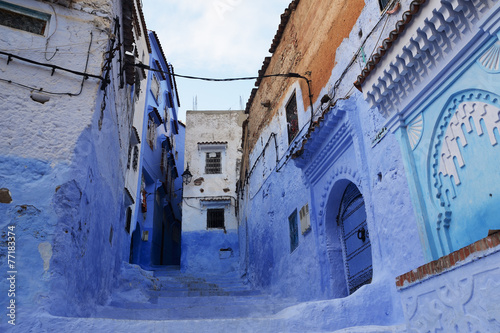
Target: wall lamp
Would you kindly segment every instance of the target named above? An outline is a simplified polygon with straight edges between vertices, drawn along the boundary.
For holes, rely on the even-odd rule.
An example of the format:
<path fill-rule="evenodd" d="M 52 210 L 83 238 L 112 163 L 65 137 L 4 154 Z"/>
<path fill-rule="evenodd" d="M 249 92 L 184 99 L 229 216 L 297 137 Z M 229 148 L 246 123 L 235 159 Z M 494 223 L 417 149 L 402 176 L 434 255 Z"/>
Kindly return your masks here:
<path fill-rule="evenodd" d="M 191 182 L 193 176 L 189 170 L 189 164 L 188 162 L 186 170 L 184 171 L 182 175 L 183 182 L 186 186 L 187 185 Z"/>

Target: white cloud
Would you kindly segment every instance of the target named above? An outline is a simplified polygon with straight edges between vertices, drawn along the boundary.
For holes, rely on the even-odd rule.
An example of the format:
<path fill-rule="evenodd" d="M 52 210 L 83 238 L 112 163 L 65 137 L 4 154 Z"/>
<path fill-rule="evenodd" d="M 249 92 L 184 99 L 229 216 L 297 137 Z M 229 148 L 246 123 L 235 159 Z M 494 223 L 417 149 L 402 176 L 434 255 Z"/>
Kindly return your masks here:
<path fill-rule="evenodd" d="M 143 2 L 148 27 L 158 33 L 170 61 L 175 62 L 176 67 L 193 69 L 208 69 L 212 70 L 232 68 L 236 71 L 248 73 L 255 73 L 266 55 L 279 23 L 280 15 L 288 4 L 290 0 L 281 0 L 275 1 L 271 4 L 264 0 L 185 0 L 181 1 L 167 0 L 147 0 Z"/>
<path fill-rule="evenodd" d="M 143 0 L 144 11 L 148 28 L 157 32 L 169 62 L 173 64 L 177 73 L 200 76 L 223 77 L 256 76 L 264 58 L 269 55 L 268 51 L 280 21 L 280 16 L 291 0 L 274 0 L 270 2 L 263 0 Z M 218 105 L 212 105 L 207 101 L 206 107 L 199 98 L 199 108 L 222 109 L 236 109 L 240 107 L 239 96 L 244 94 L 244 105 L 251 89 L 251 84 L 246 85 L 244 91 L 232 91 L 231 87 L 222 90 L 215 84 L 201 88 L 200 84 L 183 81 L 179 88 L 183 107 L 191 108 L 193 96 L 207 95 L 202 100 L 213 100 Z M 224 105 L 219 105 L 231 100 Z"/>

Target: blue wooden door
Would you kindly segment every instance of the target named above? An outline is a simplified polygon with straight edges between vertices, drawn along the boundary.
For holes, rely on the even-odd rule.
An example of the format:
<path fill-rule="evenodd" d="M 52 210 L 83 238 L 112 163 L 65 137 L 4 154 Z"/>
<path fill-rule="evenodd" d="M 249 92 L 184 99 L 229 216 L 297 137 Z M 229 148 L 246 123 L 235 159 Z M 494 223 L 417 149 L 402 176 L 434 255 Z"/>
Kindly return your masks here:
<path fill-rule="evenodd" d="M 339 225 L 341 229 L 341 233 L 346 275 L 349 292 L 351 294 L 363 285 L 371 282 L 373 270 L 372 269 L 372 262 L 371 247 L 366 220 L 366 212 L 363 198 L 357 187 L 351 182 L 344 192 L 340 206 L 339 217 Z"/>

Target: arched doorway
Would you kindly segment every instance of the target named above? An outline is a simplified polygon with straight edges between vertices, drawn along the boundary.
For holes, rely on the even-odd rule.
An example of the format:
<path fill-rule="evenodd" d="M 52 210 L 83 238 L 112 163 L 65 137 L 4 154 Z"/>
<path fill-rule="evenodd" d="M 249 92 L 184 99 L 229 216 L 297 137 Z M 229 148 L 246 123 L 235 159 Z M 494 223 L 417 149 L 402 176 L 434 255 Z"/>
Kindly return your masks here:
<path fill-rule="evenodd" d="M 371 246 L 366 219 L 366 212 L 363 197 L 356 185 L 348 180 L 344 179 L 336 182 L 330 193 L 327 205 L 326 225 L 327 249 L 330 265 L 330 275 L 333 291 L 333 297 L 344 297 L 354 292 L 364 284 L 370 283 L 373 276 Z"/>
<path fill-rule="evenodd" d="M 366 211 L 363 197 L 356 185 L 350 182 L 345 189 L 341 201 L 339 209 L 338 218 L 345 270 L 349 293 L 351 294 L 363 285 L 371 282 L 373 273 L 371 247 L 366 219 Z"/>

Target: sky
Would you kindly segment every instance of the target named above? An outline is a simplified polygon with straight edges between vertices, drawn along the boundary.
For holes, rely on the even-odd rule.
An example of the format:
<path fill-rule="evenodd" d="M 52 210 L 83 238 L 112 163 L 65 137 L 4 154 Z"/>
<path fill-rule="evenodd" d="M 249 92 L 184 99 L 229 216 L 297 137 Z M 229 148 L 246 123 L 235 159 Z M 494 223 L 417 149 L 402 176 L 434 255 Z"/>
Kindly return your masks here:
<path fill-rule="evenodd" d="M 270 55 L 268 51 L 280 22 L 280 16 L 291 1 L 289 0 L 142 0 L 144 13 L 148 29 L 156 31 L 168 61 L 173 65 L 176 73 L 185 75 L 218 78 L 257 76 L 265 57 Z M 255 80 L 224 83 L 189 80 L 176 77 L 181 104 L 179 119 L 185 122 L 185 112 L 194 108 L 197 99 L 197 110 L 239 110 L 246 105 Z"/>

